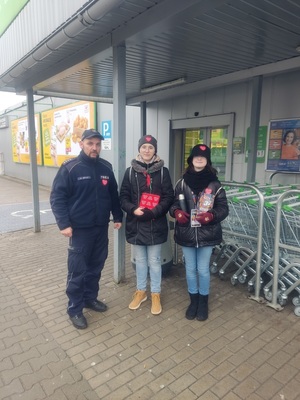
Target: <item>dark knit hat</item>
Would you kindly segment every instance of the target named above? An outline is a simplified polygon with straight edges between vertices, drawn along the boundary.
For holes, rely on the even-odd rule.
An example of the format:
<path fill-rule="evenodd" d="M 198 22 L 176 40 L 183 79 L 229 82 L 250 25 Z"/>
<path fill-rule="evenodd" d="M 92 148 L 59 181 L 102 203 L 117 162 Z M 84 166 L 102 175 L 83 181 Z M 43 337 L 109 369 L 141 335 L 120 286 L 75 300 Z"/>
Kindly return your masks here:
<path fill-rule="evenodd" d="M 85 139 L 91 138 L 93 137 L 101 139 L 99 140 L 104 140 L 104 138 L 97 130 L 93 129 L 88 129 L 84 131 L 81 138 L 82 142 Z"/>
<path fill-rule="evenodd" d="M 138 152 L 143 144 L 150 144 L 154 146 L 155 150 L 155 155 L 157 152 L 157 141 L 153 136 L 149 135 L 146 135 L 141 137 L 138 143 Z"/>
<path fill-rule="evenodd" d="M 204 144 L 196 144 L 198 145 L 194 146 L 189 157 L 187 159 L 187 163 L 190 164 L 192 163 L 193 158 L 199 156 L 204 157 L 207 159 L 207 163 L 210 165 L 212 165 L 211 160 L 211 152 L 209 147 Z"/>

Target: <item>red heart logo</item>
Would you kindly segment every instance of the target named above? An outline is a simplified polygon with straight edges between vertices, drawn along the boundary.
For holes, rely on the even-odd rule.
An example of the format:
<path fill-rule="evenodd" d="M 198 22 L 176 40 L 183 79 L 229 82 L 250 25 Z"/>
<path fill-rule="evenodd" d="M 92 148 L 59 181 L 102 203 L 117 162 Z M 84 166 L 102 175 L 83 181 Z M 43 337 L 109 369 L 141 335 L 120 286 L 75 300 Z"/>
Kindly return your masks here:
<path fill-rule="evenodd" d="M 199 146 L 202 151 L 205 151 L 206 150 L 206 146 L 201 145 Z"/>
<path fill-rule="evenodd" d="M 150 137 L 152 136 L 146 136 L 145 139 L 147 142 L 150 142 L 152 138 Z"/>
<path fill-rule="evenodd" d="M 102 179 L 102 183 L 103 185 L 107 185 L 108 181 L 106 179 Z"/>

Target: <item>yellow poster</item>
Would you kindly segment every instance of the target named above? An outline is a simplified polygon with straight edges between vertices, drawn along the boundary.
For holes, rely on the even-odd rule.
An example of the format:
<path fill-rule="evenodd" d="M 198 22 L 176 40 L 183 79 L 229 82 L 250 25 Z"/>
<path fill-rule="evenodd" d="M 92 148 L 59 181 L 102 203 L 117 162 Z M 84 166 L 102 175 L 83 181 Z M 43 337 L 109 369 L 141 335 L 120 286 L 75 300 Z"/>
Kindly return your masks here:
<path fill-rule="evenodd" d="M 95 103 L 82 101 L 69 105 L 46 111 L 41 113 L 44 163 L 45 166 L 59 166 L 67 159 L 76 157 L 81 151 L 79 143 L 83 132 L 86 129 L 95 127 Z"/>
<path fill-rule="evenodd" d="M 13 161 L 21 163 L 30 163 L 29 135 L 28 128 L 28 121 L 26 117 L 11 121 L 12 144 L 13 154 Z M 40 165 L 42 164 L 41 146 L 41 140 L 39 118 L 39 114 L 35 114 L 35 130 L 36 148 L 37 164 Z"/>

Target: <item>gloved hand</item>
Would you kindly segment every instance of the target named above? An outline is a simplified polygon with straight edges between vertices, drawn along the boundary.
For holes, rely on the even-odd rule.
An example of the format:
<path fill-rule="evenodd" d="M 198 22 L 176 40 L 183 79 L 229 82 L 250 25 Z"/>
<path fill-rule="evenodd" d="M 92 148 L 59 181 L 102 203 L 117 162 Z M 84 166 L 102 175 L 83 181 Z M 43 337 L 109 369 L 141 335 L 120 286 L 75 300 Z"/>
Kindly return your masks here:
<path fill-rule="evenodd" d="M 190 219 L 190 215 L 186 212 L 180 209 L 176 209 L 174 213 L 176 219 L 179 224 L 184 224 L 188 223 Z"/>
<path fill-rule="evenodd" d="M 200 214 L 196 216 L 196 220 L 202 225 L 206 225 L 210 223 L 214 218 L 214 215 L 210 212 L 207 212 Z"/>
<path fill-rule="evenodd" d="M 144 214 L 140 216 L 138 216 L 138 220 L 141 221 L 149 221 L 155 218 L 153 213 L 150 209 L 144 208 L 143 211 Z"/>

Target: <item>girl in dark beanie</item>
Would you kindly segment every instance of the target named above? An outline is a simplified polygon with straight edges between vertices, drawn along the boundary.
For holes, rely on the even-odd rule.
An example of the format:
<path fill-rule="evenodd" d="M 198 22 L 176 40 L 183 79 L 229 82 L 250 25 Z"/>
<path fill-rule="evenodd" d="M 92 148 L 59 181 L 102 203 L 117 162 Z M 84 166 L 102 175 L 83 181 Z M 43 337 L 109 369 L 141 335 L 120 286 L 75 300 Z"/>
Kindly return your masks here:
<path fill-rule="evenodd" d="M 185 263 L 187 285 L 190 298 L 190 304 L 186 311 L 186 318 L 190 320 L 196 318 L 200 321 L 205 321 L 208 317 L 208 299 L 210 288 L 210 270 L 209 265 L 212 252 L 214 246 L 221 243 L 222 239 L 222 231 L 220 222 L 228 216 L 228 206 L 225 192 L 220 183 L 217 177 L 217 172 L 212 166 L 210 148 L 203 144 L 198 144 L 192 150 L 190 155 L 187 160 L 188 166 L 183 176 L 177 183 L 175 189 L 175 201 L 170 210 L 170 215 L 176 218 L 174 238 L 176 243 L 182 246 Z"/>

